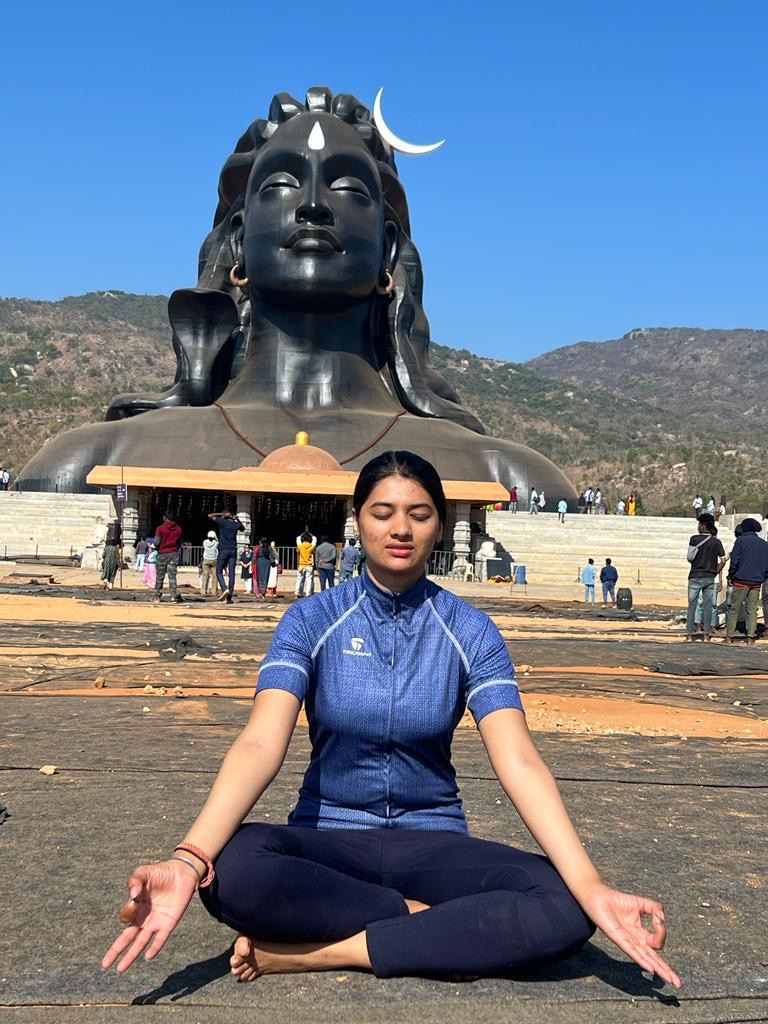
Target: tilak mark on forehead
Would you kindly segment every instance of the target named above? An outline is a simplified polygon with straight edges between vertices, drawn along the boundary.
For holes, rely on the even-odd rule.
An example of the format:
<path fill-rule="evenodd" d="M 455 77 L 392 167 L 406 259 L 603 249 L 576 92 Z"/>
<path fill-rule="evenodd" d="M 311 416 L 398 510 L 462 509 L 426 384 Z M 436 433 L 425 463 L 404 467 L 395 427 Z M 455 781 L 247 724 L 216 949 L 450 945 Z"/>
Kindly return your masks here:
<path fill-rule="evenodd" d="M 313 126 L 308 137 L 308 147 L 312 150 L 320 150 L 324 148 L 326 142 L 325 137 L 320 124 L 318 120 Z"/>

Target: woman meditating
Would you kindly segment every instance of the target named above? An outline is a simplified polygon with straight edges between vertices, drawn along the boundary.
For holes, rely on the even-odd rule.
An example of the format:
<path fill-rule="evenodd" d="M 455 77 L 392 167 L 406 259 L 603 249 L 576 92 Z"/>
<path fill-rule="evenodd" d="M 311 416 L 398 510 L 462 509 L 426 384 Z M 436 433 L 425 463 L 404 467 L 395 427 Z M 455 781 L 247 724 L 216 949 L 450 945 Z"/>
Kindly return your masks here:
<path fill-rule="evenodd" d="M 147 960 L 158 954 L 197 890 L 209 912 L 238 932 L 230 967 L 239 982 L 264 974 L 351 968 L 372 970 L 379 978 L 401 975 L 491 975 L 559 959 L 578 950 L 597 927 L 644 969 L 679 987 L 680 979 L 658 954 L 667 936 L 661 903 L 611 889 L 601 878 L 576 834 L 553 778 L 534 747 L 527 728 L 511 662 L 498 630 L 487 615 L 426 579 L 424 568 L 445 521 L 445 496 L 435 469 L 420 457 L 403 451 L 384 453 L 367 464 L 359 475 L 353 500 L 357 528 L 367 554 L 366 573 L 291 607 L 283 616 L 261 666 L 251 717 L 226 757 L 201 814 L 168 860 L 136 868 L 128 881 L 129 900 L 120 914 L 125 929 L 101 962 L 123 972 L 144 952 Z M 467 706 L 474 717 L 496 776 L 546 857 L 469 836 L 450 756 L 451 738 Z M 313 749 L 298 801 L 286 825 L 242 823 L 282 765 L 303 702 Z M 641 915 L 649 915 L 652 931 L 643 926 Z"/>

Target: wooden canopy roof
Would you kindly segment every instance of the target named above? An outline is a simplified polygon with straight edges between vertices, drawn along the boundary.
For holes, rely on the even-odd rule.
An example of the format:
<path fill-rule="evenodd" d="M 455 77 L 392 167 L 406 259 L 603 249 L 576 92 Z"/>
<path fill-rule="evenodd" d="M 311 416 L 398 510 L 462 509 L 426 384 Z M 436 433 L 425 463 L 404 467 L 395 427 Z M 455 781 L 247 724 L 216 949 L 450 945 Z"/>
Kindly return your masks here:
<path fill-rule="evenodd" d="M 352 496 L 358 473 L 347 471 L 330 471 L 322 472 L 272 471 L 246 467 L 231 471 L 183 470 L 166 468 L 105 465 L 96 465 L 85 479 L 88 485 L 113 488 L 122 483 L 132 487 L 239 493 L 275 493 L 347 498 Z M 501 483 L 481 481 L 444 480 L 443 487 L 448 500 L 485 504 L 508 500 L 508 492 Z"/>

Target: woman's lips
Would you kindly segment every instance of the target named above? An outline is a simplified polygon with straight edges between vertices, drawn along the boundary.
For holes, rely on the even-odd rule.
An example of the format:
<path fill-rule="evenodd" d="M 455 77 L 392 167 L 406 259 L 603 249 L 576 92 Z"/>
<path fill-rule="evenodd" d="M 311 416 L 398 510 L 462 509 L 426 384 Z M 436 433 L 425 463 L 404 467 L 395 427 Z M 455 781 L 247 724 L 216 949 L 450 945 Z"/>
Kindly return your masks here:
<path fill-rule="evenodd" d="M 386 551 L 395 558 L 408 558 L 413 552 L 413 548 L 404 546 L 387 546 Z"/>

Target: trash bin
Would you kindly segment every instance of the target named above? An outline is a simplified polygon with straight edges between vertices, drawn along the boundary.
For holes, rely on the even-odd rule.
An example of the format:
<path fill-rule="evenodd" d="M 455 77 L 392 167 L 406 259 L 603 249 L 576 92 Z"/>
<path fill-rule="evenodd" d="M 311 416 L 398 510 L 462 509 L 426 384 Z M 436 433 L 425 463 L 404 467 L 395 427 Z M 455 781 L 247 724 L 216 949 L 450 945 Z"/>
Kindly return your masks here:
<path fill-rule="evenodd" d="M 633 602 L 632 592 L 630 588 L 622 587 L 617 591 L 616 606 L 619 610 L 631 610 Z"/>
<path fill-rule="evenodd" d="M 526 584 L 526 569 L 525 565 L 521 564 L 516 564 L 514 572 L 514 576 L 515 584 Z"/>

